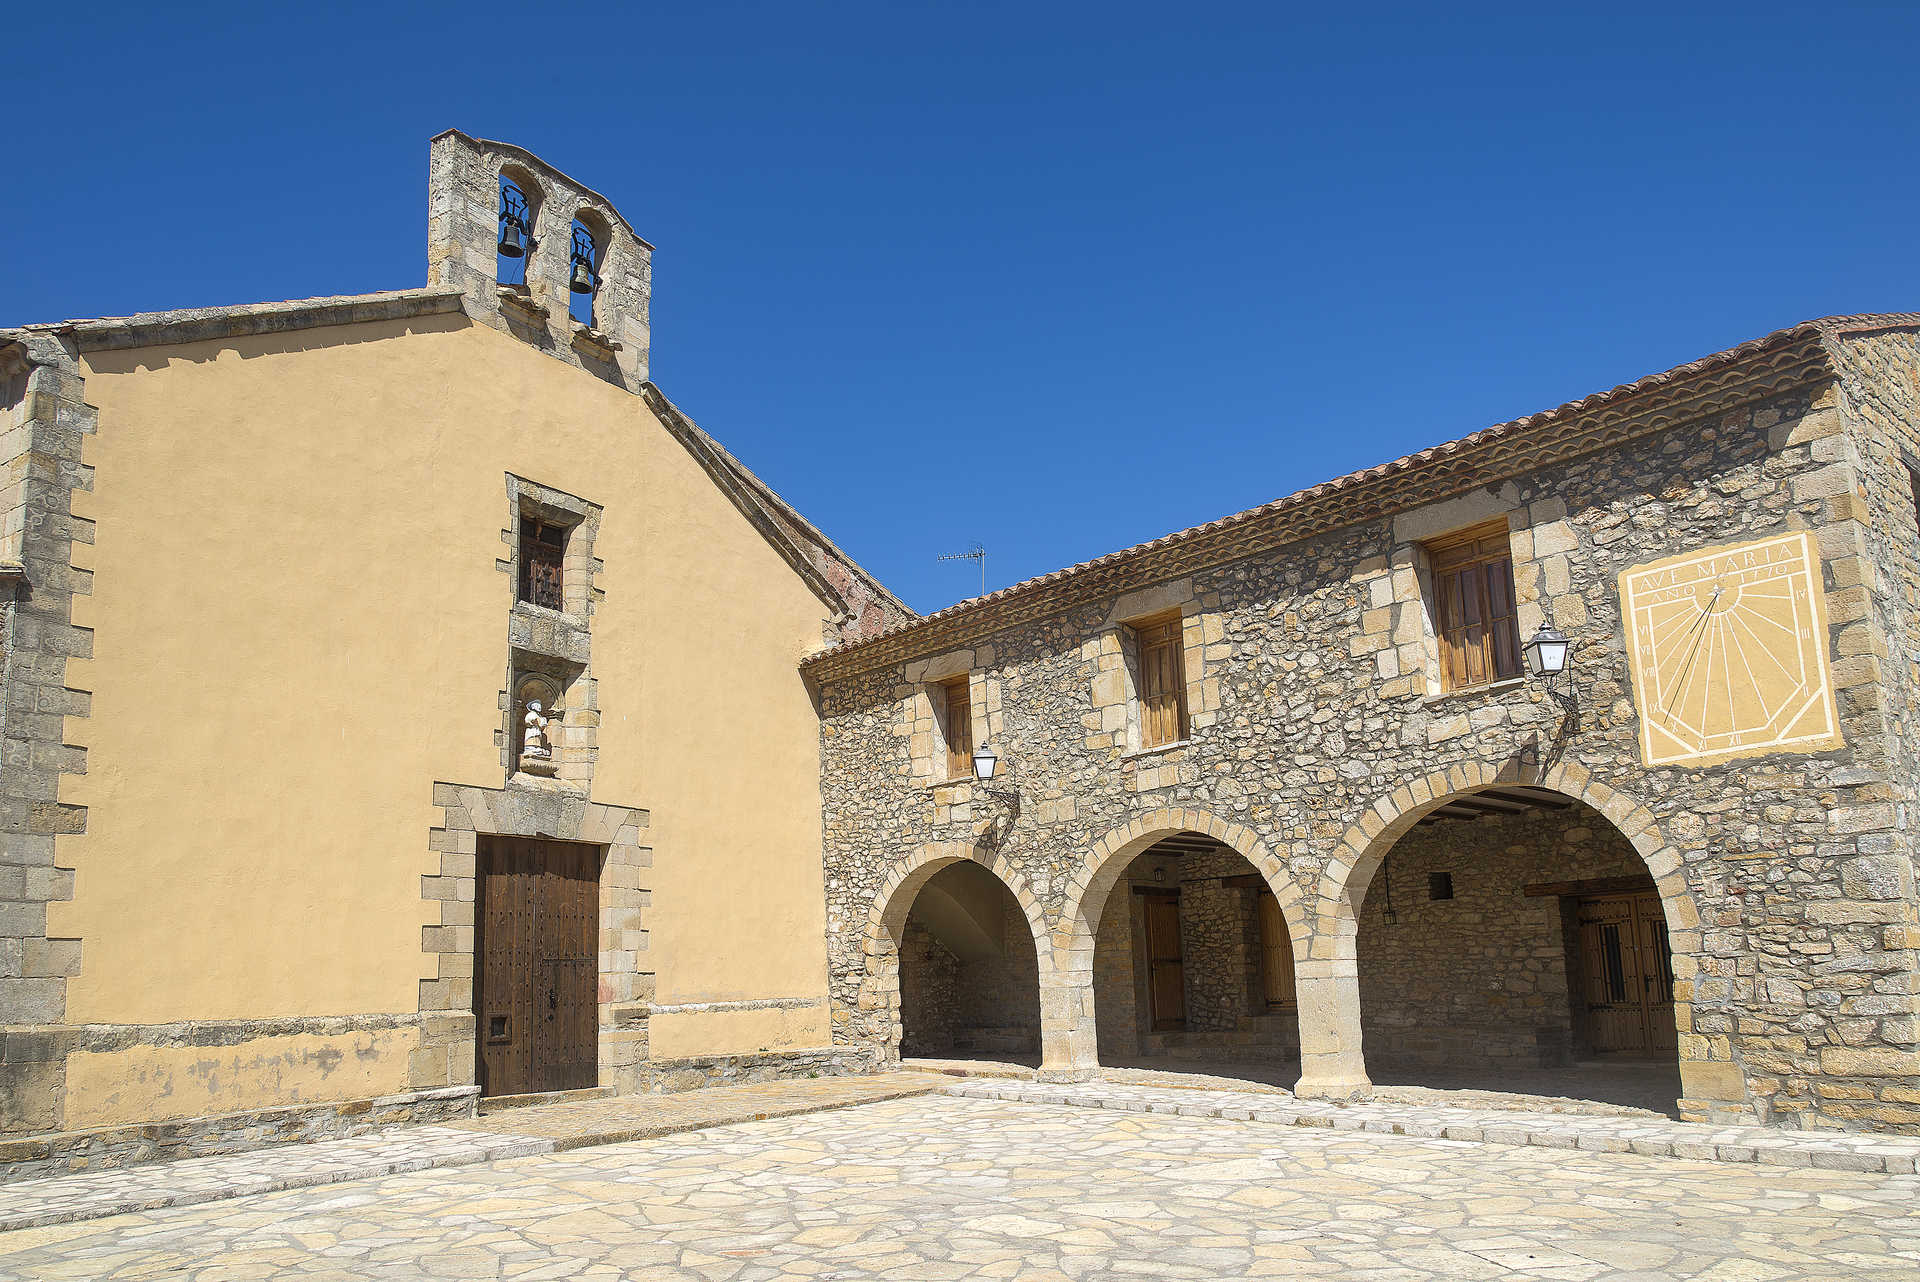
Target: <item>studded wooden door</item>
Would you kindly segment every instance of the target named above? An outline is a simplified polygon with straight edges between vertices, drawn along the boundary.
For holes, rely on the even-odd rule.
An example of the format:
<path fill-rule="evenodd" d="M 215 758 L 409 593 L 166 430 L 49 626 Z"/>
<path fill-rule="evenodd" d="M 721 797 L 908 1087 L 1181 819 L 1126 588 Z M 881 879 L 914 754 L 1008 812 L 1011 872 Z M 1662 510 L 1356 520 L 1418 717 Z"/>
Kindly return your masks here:
<path fill-rule="evenodd" d="M 1576 910 L 1580 936 L 1580 960 L 1590 1040 L 1595 1051 L 1634 1054 L 1670 1054 L 1678 1050 L 1673 1008 L 1671 959 L 1662 907 L 1657 894 L 1620 894 L 1581 899 Z"/>
<path fill-rule="evenodd" d="M 492 1096 L 583 1088 L 597 1085 L 597 983 L 599 847 L 521 838 L 482 836 L 477 867 L 475 1008 L 478 1028 L 478 1073 L 483 1095 Z"/>
<path fill-rule="evenodd" d="M 1180 927 L 1178 891 L 1143 892 L 1150 1026 L 1154 1030 L 1184 1028 L 1184 972 Z"/>

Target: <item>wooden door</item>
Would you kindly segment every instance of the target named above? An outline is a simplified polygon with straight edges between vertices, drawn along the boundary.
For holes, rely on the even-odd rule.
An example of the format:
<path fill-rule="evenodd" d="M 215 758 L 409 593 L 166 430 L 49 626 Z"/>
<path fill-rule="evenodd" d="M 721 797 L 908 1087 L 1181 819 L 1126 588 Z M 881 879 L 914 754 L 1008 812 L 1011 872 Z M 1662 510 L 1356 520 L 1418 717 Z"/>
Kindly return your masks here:
<path fill-rule="evenodd" d="M 599 847 L 517 838 L 481 837 L 478 856 L 475 1007 L 479 1043 L 478 1068 L 482 1094 L 490 1096 L 583 1088 L 597 1085 L 597 983 Z"/>
<path fill-rule="evenodd" d="M 1184 1027 L 1184 973 L 1180 929 L 1179 896 L 1177 891 L 1156 891 L 1143 893 L 1147 953 L 1150 1026 L 1155 1031 Z"/>
<path fill-rule="evenodd" d="M 1293 953 L 1289 929 L 1271 891 L 1262 890 L 1259 897 L 1259 910 L 1263 955 L 1264 998 L 1269 1007 L 1291 1008 L 1297 1004 Z"/>
<path fill-rule="evenodd" d="M 1647 1013 L 1648 1049 L 1653 1054 L 1677 1054 L 1677 1028 L 1674 1017 L 1671 953 L 1662 904 L 1657 894 L 1641 894 L 1634 897 L 1634 913 L 1641 970 L 1642 993 Z"/>
<path fill-rule="evenodd" d="M 1622 894 L 1581 899 L 1577 909 L 1580 943 L 1581 978 L 1589 1024 L 1588 1033 L 1595 1051 L 1637 1054 L 1668 1054 L 1677 1052 L 1677 1035 L 1673 1012 L 1671 960 L 1661 903 L 1656 894 Z"/>

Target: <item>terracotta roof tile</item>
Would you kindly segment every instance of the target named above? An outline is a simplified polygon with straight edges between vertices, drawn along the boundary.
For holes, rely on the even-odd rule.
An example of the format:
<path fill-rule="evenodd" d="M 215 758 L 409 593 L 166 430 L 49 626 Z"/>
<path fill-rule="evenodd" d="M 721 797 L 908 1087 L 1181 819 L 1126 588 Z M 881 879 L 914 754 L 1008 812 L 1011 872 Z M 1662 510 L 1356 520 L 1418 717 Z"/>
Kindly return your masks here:
<path fill-rule="evenodd" d="M 982 596 L 974 597 L 860 639 L 834 646 L 808 657 L 801 666 L 809 667 L 1027 595 L 1053 584 L 1256 519 L 1297 504 L 1394 475 L 1493 442 L 1569 420 L 1606 405 L 1719 368 L 1800 339 L 1877 329 L 1920 327 L 1920 312 L 1828 317 L 1807 321 L 1676 367 L 1537 413 L 1485 428 L 1461 438 L 1431 446 L 1401 458 L 1336 477 L 1264 504 L 1022 581 Z"/>

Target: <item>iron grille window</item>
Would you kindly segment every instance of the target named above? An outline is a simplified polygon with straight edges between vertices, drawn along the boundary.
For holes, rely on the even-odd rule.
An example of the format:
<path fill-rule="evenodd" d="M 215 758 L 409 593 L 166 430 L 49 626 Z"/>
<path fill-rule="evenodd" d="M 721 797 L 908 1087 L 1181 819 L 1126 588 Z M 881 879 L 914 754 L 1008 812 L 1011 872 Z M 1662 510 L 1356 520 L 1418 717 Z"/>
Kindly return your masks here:
<path fill-rule="evenodd" d="M 563 566 L 567 532 L 565 527 L 523 516 L 521 523 L 521 572 L 520 599 L 534 605 L 557 610 L 564 610 L 564 575 Z"/>
<path fill-rule="evenodd" d="M 1442 901 L 1454 899 L 1453 881 L 1450 872 L 1430 872 L 1429 877 L 1429 896 L 1431 901 Z"/>

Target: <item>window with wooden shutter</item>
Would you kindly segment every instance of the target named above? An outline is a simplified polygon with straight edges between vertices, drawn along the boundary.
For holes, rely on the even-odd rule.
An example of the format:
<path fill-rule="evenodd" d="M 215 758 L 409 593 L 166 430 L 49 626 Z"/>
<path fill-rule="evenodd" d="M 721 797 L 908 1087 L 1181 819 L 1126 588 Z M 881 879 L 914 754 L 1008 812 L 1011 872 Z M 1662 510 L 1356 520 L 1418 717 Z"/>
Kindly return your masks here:
<path fill-rule="evenodd" d="M 946 777 L 950 779 L 964 778 L 971 774 L 971 706 L 968 680 L 964 677 L 948 683 L 940 689 L 944 699 L 944 721 L 946 744 Z"/>
<path fill-rule="evenodd" d="M 1134 627 L 1138 669 L 1138 691 L 1140 706 L 1141 747 L 1149 748 L 1183 740 L 1187 735 L 1187 709 L 1181 619 L 1172 618 Z"/>
<path fill-rule="evenodd" d="M 1445 689 L 1459 689 L 1519 676 L 1522 670 L 1508 526 L 1504 519 L 1427 545 L 1434 596 L 1434 609 Z"/>
<path fill-rule="evenodd" d="M 564 561 L 567 527 L 522 515 L 520 542 L 521 566 L 520 599 L 531 604 L 556 610 L 564 610 Z"/>

